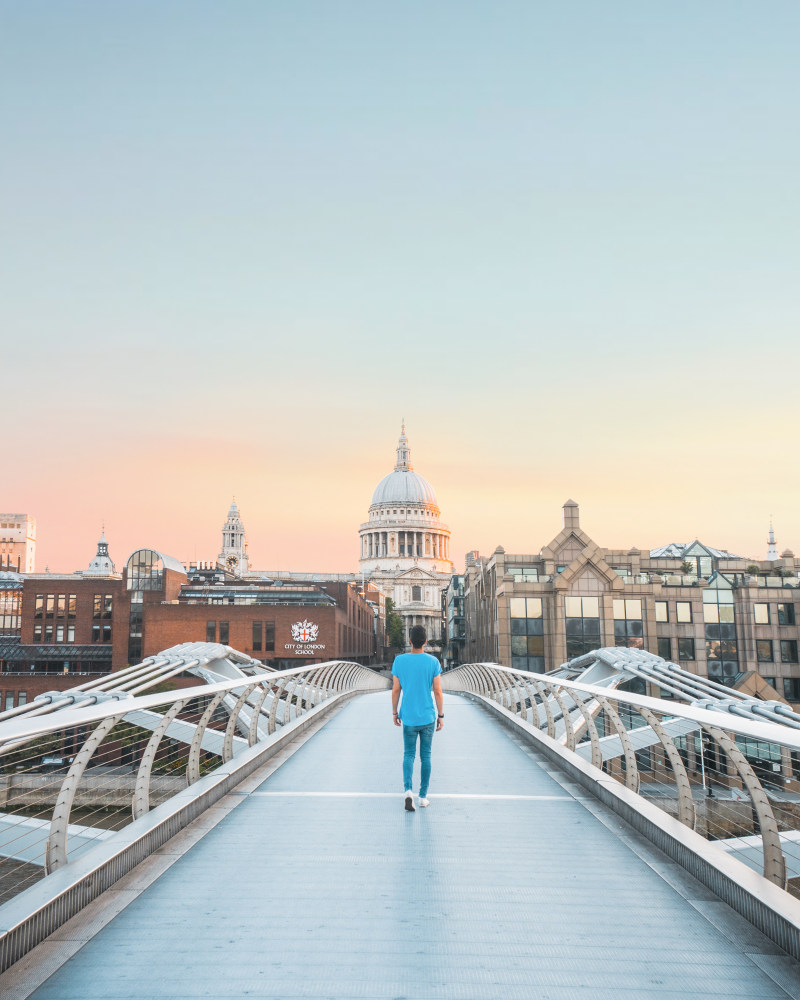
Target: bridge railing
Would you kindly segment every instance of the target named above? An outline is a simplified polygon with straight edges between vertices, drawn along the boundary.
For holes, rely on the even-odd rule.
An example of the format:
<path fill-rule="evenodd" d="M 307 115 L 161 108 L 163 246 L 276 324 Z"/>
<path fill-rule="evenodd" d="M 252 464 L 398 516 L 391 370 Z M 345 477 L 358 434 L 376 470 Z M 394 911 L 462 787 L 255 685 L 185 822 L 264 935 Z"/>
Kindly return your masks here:
<path fill-rule="evenodd" d="M 355 692 L 386 689 L 387 680 L 353 662 L 332 661 L 320 664 L 142 695 L 122 689 L 76 693 L 73 704 L 63 697 L 33 703 L 0 719 L 0 904 L 7 901 L 51 872 L 82 856 L 169 799 L 259 745 L 268 745 L 283 729 L 329 699 Z"/>
<path fill-rule="evenodd" d="M 504 667 L 491 663 L 472 663 L 443 674 L 443 689 L 472 693 L 494 701 L 523 724 L 546 735 L 596 769 L 596 781 L 607 782 L 612 779 L 656 805 L 775 884 L 800 898 L 800 730 L 795 724 L 753 721 L 730 714 L 737 707 L 722 700 L 702 707 Z"/>

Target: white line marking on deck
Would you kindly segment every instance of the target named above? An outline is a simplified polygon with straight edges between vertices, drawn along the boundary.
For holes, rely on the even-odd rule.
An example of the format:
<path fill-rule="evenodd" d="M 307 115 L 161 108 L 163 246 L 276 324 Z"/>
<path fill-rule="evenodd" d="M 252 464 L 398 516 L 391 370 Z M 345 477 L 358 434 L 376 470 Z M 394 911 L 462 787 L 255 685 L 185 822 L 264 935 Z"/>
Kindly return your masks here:
<path fill-rule="evenodd" d="M 402 792 L 341 792 L 319 791 L 258 791 L 250 794 L 256 797 L 317 797 L 370 798 L 374 797 L 393 798 L 402 798 Z M 561 795 L 538 795 L 492 794 L 447 793 L 432 793 L 430 797 L 437 799 L 513 800 L 538 801 L 574 801 L 573 797 Z"/>

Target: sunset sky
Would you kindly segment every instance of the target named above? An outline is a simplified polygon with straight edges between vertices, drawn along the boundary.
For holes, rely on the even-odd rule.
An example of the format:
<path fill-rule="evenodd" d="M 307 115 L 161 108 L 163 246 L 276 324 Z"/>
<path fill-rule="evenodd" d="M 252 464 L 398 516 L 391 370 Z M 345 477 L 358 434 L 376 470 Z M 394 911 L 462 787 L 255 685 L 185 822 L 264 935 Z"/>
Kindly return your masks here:
<path fill-rule="evenodd" d="M 469 549 L 535 552 L 561 529 L 561 504 L 578 500 L 583 526 L 601 546 L 646 548 L 691 539 L 763 559 L 771 513 L 780 547 L 800 551 L 797 427 L 800 259 L 800 5 L 795 0 L 679 2 L 348 0 L 138 0 L 134 3 L 0 0 L 0 200 L 0 359 L 5 417 L 0 510 L 34 514 L 39 532 L 37 570 L 86 568 L 103 522 L 118 569 L 135 547 L 154 547 L 184 560 L 215 558 L 231 496 L 239 502 L 256 568 L 339 571 L 357 570 L 359 529 L 376 483 L 391 470 L 403 416 L 415 465 L 436 489 L 458 569 Z"/>

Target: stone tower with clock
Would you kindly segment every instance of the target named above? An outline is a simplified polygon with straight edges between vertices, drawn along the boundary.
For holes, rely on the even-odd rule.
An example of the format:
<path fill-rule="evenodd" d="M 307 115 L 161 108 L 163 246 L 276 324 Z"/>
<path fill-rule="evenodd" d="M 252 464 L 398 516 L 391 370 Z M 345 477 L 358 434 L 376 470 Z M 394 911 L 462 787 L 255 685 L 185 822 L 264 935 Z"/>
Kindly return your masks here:
<path fill-rule="evenodd" d="M 222 548 L 217 560 L 219 566 L 238 576 L 243 576 L 249 572 L 249 562 L 244 527 L 237 504 L 234 498 L 228 512 L 226 521 L 222 529 Z"/>

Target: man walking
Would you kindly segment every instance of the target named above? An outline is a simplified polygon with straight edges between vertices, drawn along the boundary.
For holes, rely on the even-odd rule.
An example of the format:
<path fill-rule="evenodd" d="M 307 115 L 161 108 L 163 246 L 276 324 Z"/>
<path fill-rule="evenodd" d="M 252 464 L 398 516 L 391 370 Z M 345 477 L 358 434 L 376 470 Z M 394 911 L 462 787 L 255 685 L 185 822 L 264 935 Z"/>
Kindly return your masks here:
<path fill-rule="evenodd" d="M 415 811 L 412 780 L 418 738 L 421 768 L 419 805 L 426 808 L 429 804 L 427 797 L 431 771 L 431 752 L 434 729 L 442 730 L 444 721 L 440 663 L 435 657 L 424 652 L 427 637 L 423 626 L 414 626 L 409 633 L 412 649 L 411 653 L 398 655 L 395 659 L 392 668 L 393 680 L 392 699 L 393 721 L 396 726 L 403 726 L 404 751 L 403 768 L 405 810 Z M 401 693 L 402 700 L 398 709 Z"/>

